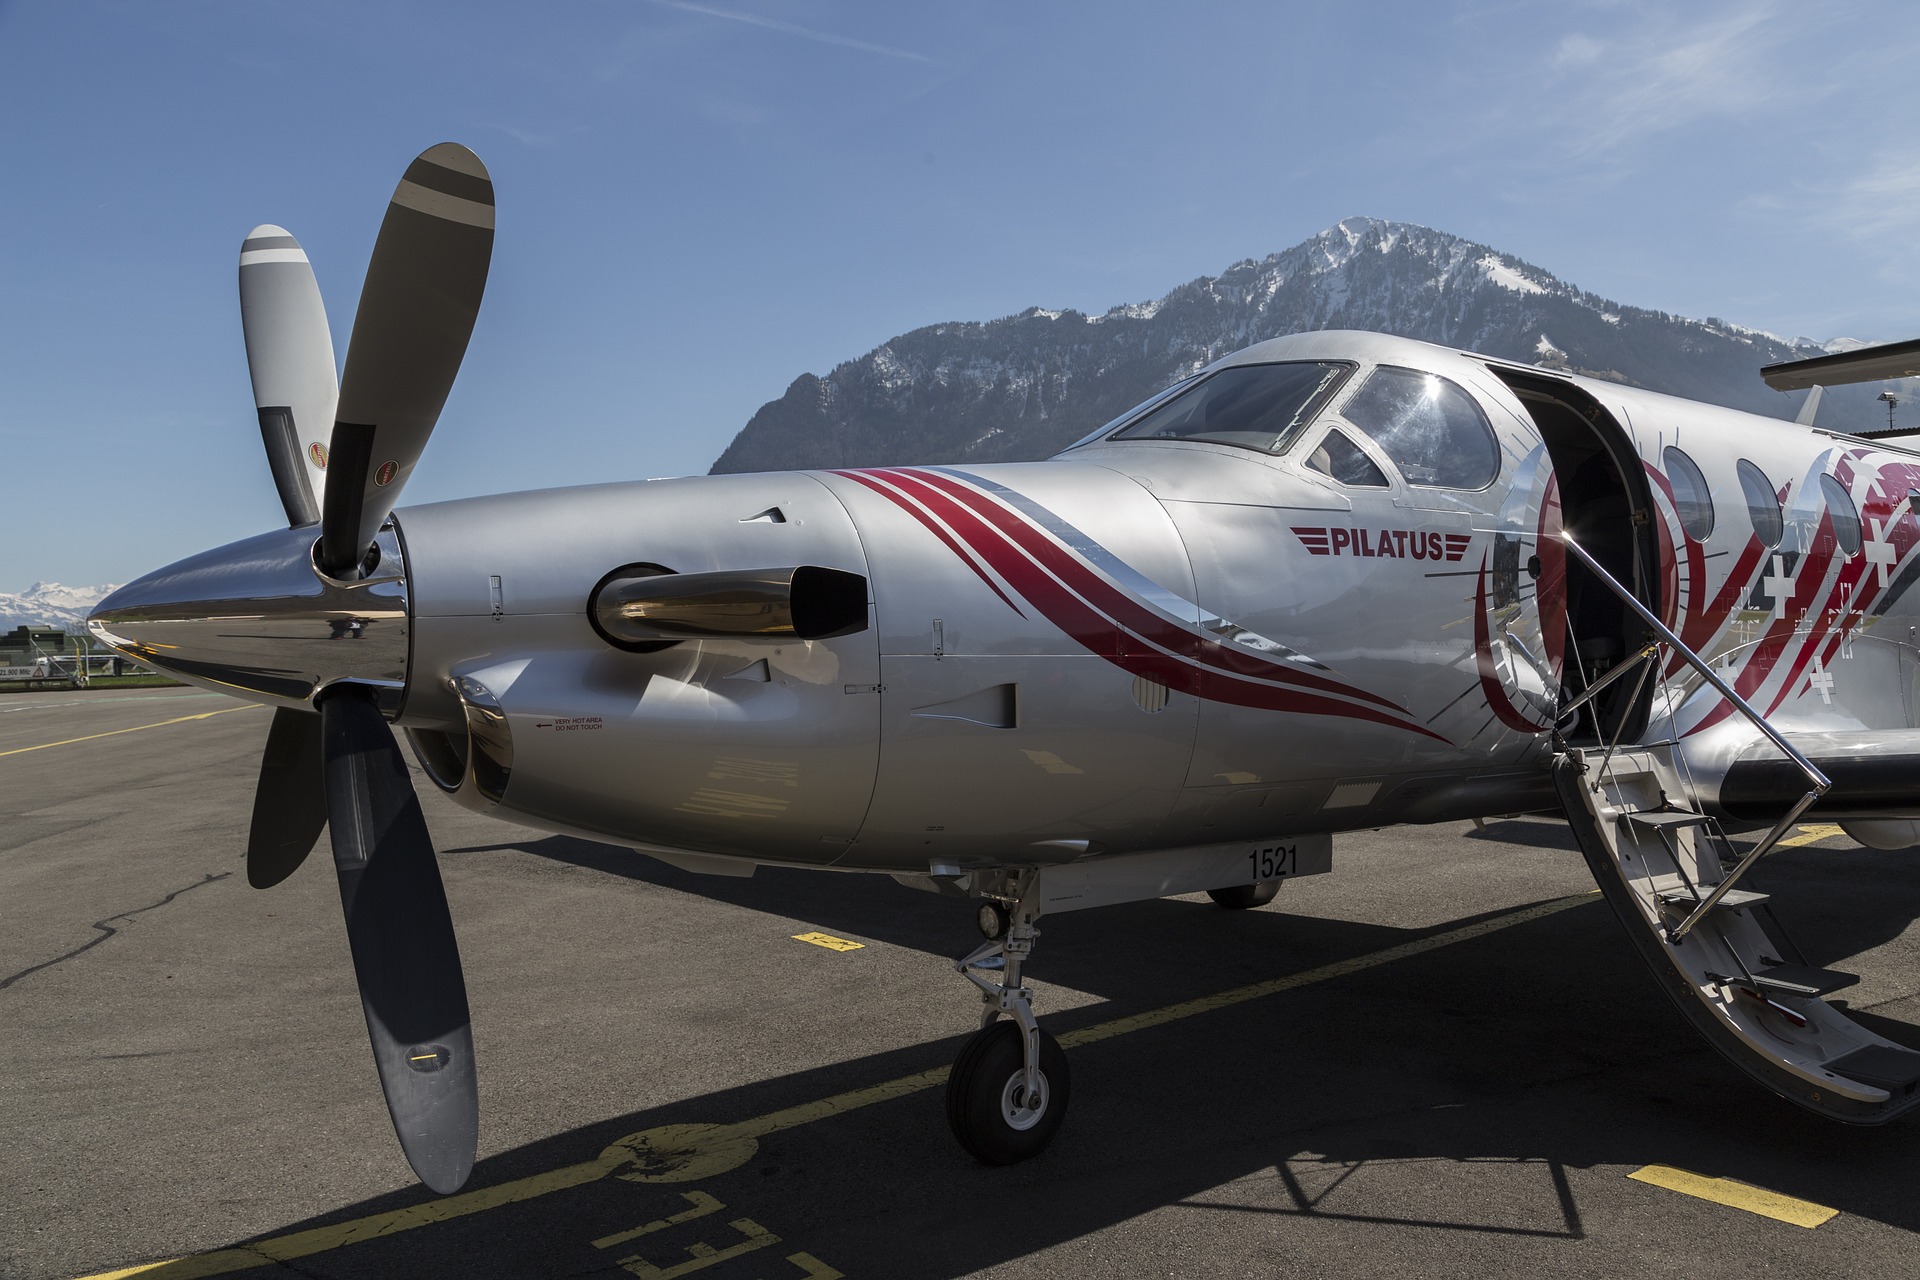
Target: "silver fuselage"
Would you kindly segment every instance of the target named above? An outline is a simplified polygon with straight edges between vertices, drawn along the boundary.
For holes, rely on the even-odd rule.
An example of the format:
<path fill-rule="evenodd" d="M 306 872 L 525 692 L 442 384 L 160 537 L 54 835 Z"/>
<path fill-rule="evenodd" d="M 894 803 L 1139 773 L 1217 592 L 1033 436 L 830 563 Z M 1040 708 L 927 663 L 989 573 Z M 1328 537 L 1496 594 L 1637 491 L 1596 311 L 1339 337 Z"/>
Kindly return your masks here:
<path fill-rule="evenodd" d="M 1473 492 L 1411 485 L 1380 455 L 1386 488 L 1350 488 L 1305 464 L 1319 433 L 1342 422 L 1338 395 L 1295 446 L 1279 456 L 1219 443 L 1093 440 L 1046 462 L 698 477 L 522 493 L 400 508 L 370 581 L 328 584 L 311 569 L 312 528 L 268 534 L 150 575 L 103 605 L 95 630 L 130 654 L 183 678 L 276 705 L 304 706 L 328 683 L 348 679 L 380 687 L 428 771 L 461 804 L 530 826 L 653 850 L 845 869 L 923 873 L 931 866 L 1014 866 L 1548 807 L 1552 720 L 1580 627 L 1569 628 L 1559 529 L 1615 518 L 1633 526 L 1635 587 L 1691 646 L 1720 660 L 1741 693 L 1784 726 L 1813 730 L 1912 728 L 1920 660 L 1905 583 L 1915 575 L 1920 456 L 1750 415 L 1374 334 L 1315 333 L 1262 342 L 1221 366 L 1319 358 L 1353 362 L 1349 391 L 1381 363 L 1435 373 L 1465 389 L 1484 411 L 1500 446 L 1498 477 Z M 867 629 L 823 640 L 735 636 L 689 639 L 646 653 L 613 647 L 590 625 L 586 601 L 611 572 L 638 563 L 682 574 L 810 564 L 864 576 L 871 591 Z M 1677 664 L 1619 720 L 1636 739 L 1678 735 L 1703 769 L 1749 745 L 1748 730 Z M 1614 507 L 1580 489 L 1581 510 L 1563 509 L 1568 458 L 1611 447 L 1625 485 Z M 1665 451 L 1678 443 L 1703 472 L 1713 498 L 1710 533 L 1674 493 Z M 1741 458 L 1784 493 L 1780 540 L 1741 497 Z M 1860 510 L 1865 546 L 1846 555 L 1819 476 L 1832 476 Z"/>

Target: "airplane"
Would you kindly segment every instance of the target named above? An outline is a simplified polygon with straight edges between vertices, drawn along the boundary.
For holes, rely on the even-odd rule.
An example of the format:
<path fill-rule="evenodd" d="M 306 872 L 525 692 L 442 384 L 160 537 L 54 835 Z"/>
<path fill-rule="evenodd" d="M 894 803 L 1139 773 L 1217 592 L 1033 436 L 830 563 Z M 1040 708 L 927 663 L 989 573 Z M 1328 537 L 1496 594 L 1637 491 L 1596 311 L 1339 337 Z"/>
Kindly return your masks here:
<path fill-rule="evenodd" d="M 625 846 L 692 871 L 745 875 L 761 864 L 880 874 L 973 903 L 984 941 L 954 967 L 982 993 L 981 1025 L 952 1064 L 945 1106 L 959 1145 L 989 1165 L 1032 1158 L 1058 1133 L 1071 1096 L 1067 1057 L 1036 1019 L 1024 975 L 1046 914 L 1202 891 L 1230 910 L 1268 904 L 1288 878 L 1329 872 L 1336 833 L 1543 811 L 1564 813 L 1604 894 L 1675 1006 L 1735 1065 L 1790 1102 L 1848 1123 L 1879 1124 L 1920 1104 L 1920 1059 L 1823 999 L 1854 979 L 1808 965 L 1747 873 L 1797 820 L 1815 812 L 1874 848 L 1920 843 L 1919 708 L 1920 452 L 1397 336 L 1299 332 L 1217 359 L 1044 462 L 844 468 L 600 484 L 397 507 L 453 385 L 483 294 L 494 234 L 494 186 L 473 152 L 445 142 L 414 159 L 385 211 L 339 379 L 313 269 L 293 235 L 264 224 L 242 243 L 239 292 L 259 426 L 288 525 L 160 568 L 101 601 L 88 625 L 100 642 L 161 672 L 273 708 L 246 848 L 249 881 L 265 889 L 293 873 L 327 827 L 369 1036 L 398 1141 L 422 1182 L 445 1194 L 470 1176 L 478 1127 L 474 1048 L 455 931 L 397 729 L 430 782 L 460 806 L 539 830 Z M 1882 375 L 1872 349 L 1767 371 L 1779 385 Z"/>

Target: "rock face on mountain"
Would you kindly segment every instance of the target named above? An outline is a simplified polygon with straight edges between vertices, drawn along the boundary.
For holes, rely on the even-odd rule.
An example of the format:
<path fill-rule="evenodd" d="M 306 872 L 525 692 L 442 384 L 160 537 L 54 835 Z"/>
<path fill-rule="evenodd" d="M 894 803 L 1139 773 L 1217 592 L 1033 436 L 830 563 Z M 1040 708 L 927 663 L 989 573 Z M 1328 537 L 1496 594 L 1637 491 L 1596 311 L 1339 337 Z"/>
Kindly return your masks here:
<path fill-rule="evenodd" d="M 1838 345 L 1785 339 L 1715 319 L 1692 320 L 1603 300 L 1495 249 L 1417 225 L 1354 217 L 1286 251 L 1184 284 L 1155 302 L 1117 307 L 1100 316 L 1035 308 L 996 321 L 940 323 L 903 335 L 821 377 L 805 374 L 753 416 L 712 468 L 717 473 L 858 465 L 1028 460 L 1051 454 L 1177 379 L 1234 350 L 1295 331 L 1343 328 L 1389 332 L 1514 360 L 1543 364 L 1773 416 L 1793 417 L 1803 397 L 1769 391 L 1756 375 L 1761 365 L 1816 355 Z M 1824 426 L 1867 430 L 1876 424 L 1870 388 L 1836 388 L 1827 394 L 1818 420 Z"/>

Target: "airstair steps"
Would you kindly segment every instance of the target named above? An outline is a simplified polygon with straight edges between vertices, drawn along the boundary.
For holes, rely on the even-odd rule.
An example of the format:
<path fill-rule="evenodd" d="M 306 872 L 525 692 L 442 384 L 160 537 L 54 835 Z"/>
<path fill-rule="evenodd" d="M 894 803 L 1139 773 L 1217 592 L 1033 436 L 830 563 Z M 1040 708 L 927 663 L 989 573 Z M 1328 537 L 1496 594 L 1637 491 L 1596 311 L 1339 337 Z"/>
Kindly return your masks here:
<path fill-rule="evenodd" d="M 1702 898 L 1686 889 L 1677 889 L 1659 893 L 1659 901 L 1666 912 L 1684 919 L 1700 905 Z M 1735 911 L 1758 906 L 1769 901 L 1769 894 L 1739 889 L 1731 889 L 1724 894 L 1715 905 L 1714 911 Z"/>
<path fill-rule="evenodd" d="M 1639 811 L 1620 814 L 1620 821 L 1655 831 L 1679 829 L 1712 824 L 1714 820 L 1706 814 L 1684 810 L 1666 810 L 1662 811 Z"/>
<path fill-rule="evenodd" d="M 1826 1070 L 1897 1095 L 1910 1094 L 1920 1082 L 1920 1053 L 1882 1045 L 1869 1045 L 1836 1058 L 1826 1064 Z"/>
<path fill-rule="evenodd" d="M 1791 995 L 1806 998 L 1821 997 L 1853 985 L 1859 981 L 1857 975 L 1799 964 L 1777 963 L 1751 974 L 1751 983 L 1765 994 Z"/>
<path fill-rule="evenodd" d="M 1822 997 L 1857 981 L 1853 976 L 1808 965 L 1774 918 L 1768 897 L 1741 882 L 1833 782 L 1642 601 L 1570 538 L 1567 551 L 1659 639 L 1629 663 L 1618 664 L 1560 708 L 1564 718 L 1642 663 L 1666 687 L 1665 651 L 1679 659 L 1766 739 L 1806 781 L 1806 791 L 1775 815 L 1771 828 L 1744 851 L 1733 846 L 1718 818 L 1706 812 L 1684 760 L 1670 743 L 1621 742 L 1628 719 L 1602 747 L 1573 746 L 1556 736 L 1553 776 L 1562 807 L 1596 882 L 1676 1009 L 1728 1060 L 1773 1092 L 1817 1113 L 1853 1123 L 1876 1124 L 1920 1106 L 1920 1052 L 1887 1039 Z M 1668 724 L 1654 732 L 1670 731 L 1673 701 L 1668 692 Z"/>

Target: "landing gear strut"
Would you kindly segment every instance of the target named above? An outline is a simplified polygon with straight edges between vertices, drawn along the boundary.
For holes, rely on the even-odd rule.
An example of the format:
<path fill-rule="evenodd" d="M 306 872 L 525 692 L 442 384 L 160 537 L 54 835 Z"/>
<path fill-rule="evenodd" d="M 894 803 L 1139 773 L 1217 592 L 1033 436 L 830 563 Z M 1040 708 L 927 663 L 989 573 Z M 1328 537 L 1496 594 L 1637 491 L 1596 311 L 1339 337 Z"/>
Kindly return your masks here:
<path fill-rule="evenodd" d="M 1032 990 L 1021 983 L 1021 970 L 1038 937 L 1037 872 L 1027 871 L 1013 875 L 998 918 L 1006 920 L 999 933 L 956 964 L 956 969 L 982 992 L 984 1006 L 980 1030 L 964 1045 L 949 1075 L 946 1092 L 947 1116 L 956 1139 L 974 1158 L 991 1165 L 1012 1164 L 1036 1155 L 1049 1143 L 1063 1121 L 1070 1093 L 1069 1065 L 1055 1039 L 1038 1026 L 1031 1008 Z M 987 931 L 984 908 L 981 929 Z M 1003 1012 L 1013 1021 L 999 1021 Z"/>

